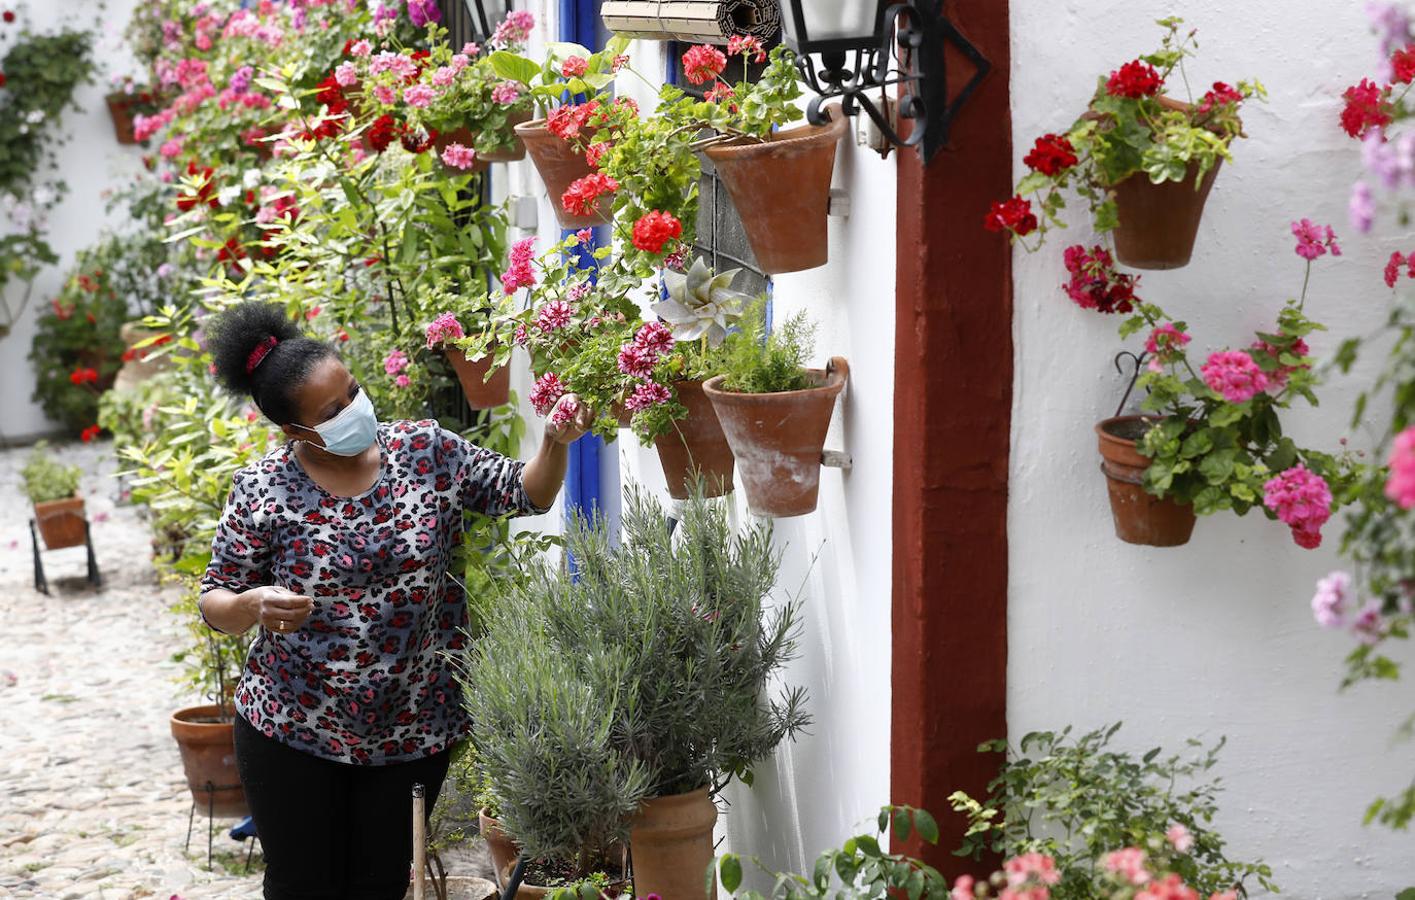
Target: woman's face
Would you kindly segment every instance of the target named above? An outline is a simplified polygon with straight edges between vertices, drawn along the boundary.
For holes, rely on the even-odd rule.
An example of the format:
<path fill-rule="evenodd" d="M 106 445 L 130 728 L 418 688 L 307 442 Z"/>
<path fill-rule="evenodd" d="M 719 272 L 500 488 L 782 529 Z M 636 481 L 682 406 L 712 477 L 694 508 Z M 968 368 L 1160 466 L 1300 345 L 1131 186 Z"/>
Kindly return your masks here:
<path fill-rule="evenodd" d="M 282 430 L 290 437 L 321 447 L 324 441 L 312 428 L 331 419 L 348 406 L 356 396 L 359 389 L 359 384 L 341 360 L 332 355 L 319 361 L 302 383 L 294 388 L 292 399 L 296 410 L 296 422 L 282 426 Z"/>

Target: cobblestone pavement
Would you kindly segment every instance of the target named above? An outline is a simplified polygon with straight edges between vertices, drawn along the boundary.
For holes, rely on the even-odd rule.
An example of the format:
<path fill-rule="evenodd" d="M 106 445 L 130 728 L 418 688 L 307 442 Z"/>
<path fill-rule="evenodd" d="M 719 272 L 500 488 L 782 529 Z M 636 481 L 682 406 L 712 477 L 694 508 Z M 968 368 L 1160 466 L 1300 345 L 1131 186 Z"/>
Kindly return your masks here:
<path fill-rule="evenodd" d="M 256 851 L 251 874 L 244 874 L 245 849 L 226 835 L 234 820 L 217 820 L 213 871 L 206 867 L 206 819 L 195 819 L 189 853 L 184 851 L 190 801 L 176 745 L 167 722 L 172 710 L 196 703 L 178 683 L 179 665 L 169 659 L 185 642 L 183 627 L 166 609 L 176 597 L 172 588 L 158 586 L 150 560 L 149 533 L 136 508 L 120 503 L 110 444 L 65 446 L 61 456 L 84 467 L 83 492 L 104 584 L 98 591 L 87 586 L 83 548 L 43 554 L 52 595 L 42 595 L 33 588 L 27 501 L 21 491 L 19 472 L 29 450 L 0 450 L 0 799 L 0 898 L 180 898 L 187 900 L 260 897 L 260 852 Z M 456 873 L 475 872 L 478 854 L 463 852 L 448 865 Z"/>

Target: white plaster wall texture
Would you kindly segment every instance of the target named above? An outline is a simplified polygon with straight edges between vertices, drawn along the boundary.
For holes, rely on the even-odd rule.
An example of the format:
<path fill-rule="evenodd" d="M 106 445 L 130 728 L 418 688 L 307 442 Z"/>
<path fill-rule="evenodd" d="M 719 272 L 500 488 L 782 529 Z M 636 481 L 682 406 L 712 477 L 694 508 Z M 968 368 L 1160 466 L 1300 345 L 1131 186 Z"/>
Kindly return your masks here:
<path fill-rule="evenodd" d="M 1400 790 L 1415 772 L 1409 744 L 1391 746 L 1392 731 L 1411 706 L 1409 685 L 1367 685 L 1338 697 L 1337 687 L 1351 640 L 1316 628 L 1308 607 L 1314 580 L 1336 567 L 1341 522 L 1327 525 L 1325 547 L 1313 553 L 1294 546 L 1286 528 L 1257 514 L 1202 518 L 1189 546 L 1165 550 L 1128 546 L 1114 537 L 1091 425 L 1113 412 L 1125 385 L 1111 367 L 1118 320 L 1075 308 L 1061 291 L 1063 246 L 1094 238 L 1079 218 L 1038 254 L 1015 251 L 1015 385 L 1011 473 L 1008 709 L 1011 735 L 1072 724 L 1085 729 L 1124 719 L 1118 741 L 1129 748 L 1180 747 L 1186 738 L 1229 738 L 1219 771 L 1227 784 L 1219 826 L 1236 858 L 1265 857 L 1287 895 L 1308 898 L 1388 897 L 1412 883 L 1413 838 L 1360 824 L 1365 807 L 1375 796 Z M 1271 90 L 1270 101 L 1244 112 L 1247 134 L 1217 179 L 1189 268 L 1144 274 L 1140 294 L 1190 324 L 1194 355 L 1247 343 L 1301 287 L 1302 260 L 1294 255 L 1289 222 L 1304 217 L 1336 226 L 1345 254 L 1317 262 L 1307 310 L 1332 330 L 1309 341 L 1318 357 L 1328 357 L 1343 337 L 1371 332 L 1383 319 L 1387 294 L 1379 276 L 1384 257 L 1409 237 L 1362 238 L 1345 221 L 1349 185 L 1359 171 L 1359 147 L 1338 130 L 1339 93 L 1375 68 L 1377 52 L 1360 5 L 1301 2 L 1040 2 L 1024 0 L 1012 5 L 1014 169 L 1036 135 L 1065 129 L 1094 91 L 1096 77 L 1158 45 L 1157 17 L 1178 13 L 1199 29 L 1200 56 L 1186 67 L 1196 93 L 1214 81 L 1258 77 Z M 1375 353 L 1352 376 L 1330 378 L 1319 409 L 1295 408 L 1283 422 L 1300 443 L 1334 450 L 1348 429 L 1354 396 L 1371 378 Z"/>
<path fill-rule="evenodd" d="M 69 194 L 49 215 L 48 241 L 61 258 L 59 263 L 43 270 L 36 279 L 30 304 L 10 335 L 0 341 L 0 435 L 13 439 L 30 437 L 56 428 L 30 398 L 35 378 L 28 356 L 39 310 L 48 308 L 48 300 L 58 291 L 77 251 L 94 243 L 105 225 L 117 225 L 126 211 L 119 208 L 112 217 L 104 214 L 103 192 L 121 186 L 141 169 L 142 148 L 117 145 L 104 99 L 110 74 L 131 74 L 138 71 L 120 35 L 136 0 L 109 0 L 105 11 L 84 0 L 19 0 L 8 5 L 26 17 L 35 32 L 46 33 L 66 25 L 92 28 L 96 33 L 94 56 L 102 68 L 94 83 L 79 87 L 74 98 L 80 108 L 65 110 L 59 129 L 70 138 L 57 152 L 60 175 L 69 185 Z M 23 285 L 11 283 L 6 290 L 6 299 L 14 309 L 23 293 Z M 14 90 L 19 86 L 11 82 L 6 89 Z"/>

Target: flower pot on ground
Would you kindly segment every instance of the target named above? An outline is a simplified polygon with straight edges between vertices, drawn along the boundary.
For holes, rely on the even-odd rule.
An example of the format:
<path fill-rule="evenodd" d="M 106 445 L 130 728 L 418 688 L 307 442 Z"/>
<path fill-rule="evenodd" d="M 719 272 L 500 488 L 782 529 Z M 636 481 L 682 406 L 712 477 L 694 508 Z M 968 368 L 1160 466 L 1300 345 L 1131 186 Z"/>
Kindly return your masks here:
<path fill-rule="evenodd" d="M 134 98 L 128 94 L 120 91 L 107 94 L 105 100 L 113 125 L 116 141 L 121 145 L 134 145 L 139 143 L 135 136 L 134 129 Z"/>
<path fill-rule="evenodd" d="M 82 471 L 78 466 L 64 464 L 55 459 L 46 441 L 40 441 L 35 446 L 21 471 L 26 494 L 33 505 L 34 518 L 46 547 L 52 550 L 84 545 L 87 534 L 87 523 L 83 499 L 77 494 Z"/>
<path fill-rule="evenodd" d="M 510 387 L 510 366 L 500 366 L 492 373 L 493 356 L 489 353 L 470 361 L 462 350 L 450 346 L 445 349 L 447 359 L 455 371 L 470 408 L 474 410 L 493 409 L 504 405 L 509 401 Z"/>
<path fill-rule="evenodd" d="M 494 872 L 501 878 L 501 873 L 510 866 L 514 866 L 519 856 L 520 851 L 517 845 L 506 833 L 499 819 L 492 816 L 487 808 L 482 808 L 478 814 L 480 833 L 487 845 Z"/>
<path fill-rule="evenodd" d="M 631 824 L 630 842 L 633 853 L 635 886 L 640 895 L 656 894 L 666 898 L 716 898 L 716 890 L 707 891 L 707 874 L 714 860 L 713 830 L 719 815 L 707 787 L 684 794 L 656 797 L 645 802 Z"/>
<path fill-rule="evenodd" d="M 670 432 L 657 438 L 655 444 L 670 496 L 680 500 L 688 497 L 694 482 L 700 477 L 703 481 L 705 495 L 709 497 L 721 496 L 733 490 L 734 456 L 714 406 L 704 391 L 704 382 L 695 380 L 684 380 L 672 385 L 679 401 L 688 411 L 687 416 L 675 421 Z"/>
<path fill-rule="evenodd" d="M 182 709 L 172 714 L 170 722 L 171 733 L 178 744 L 189 789 L 199 812 L 223 818 L 238 818 L 249 814 L 236 765 L 233 722 L 228 713 L 224 716 L 222 706 L 204 705 Z"/>
<path fill-rule="evenodd" d="M 838 142 L 848 128 L 848 119 L 832 106 L 829 121 L 825 126 L 804 125 L 774 133 L 767 141 L 741 139 L 712 144 L 704 150 L 730 194 L 761 270 L 772 275 L 823 266 L 828 260 L 827 220 L 830 187 Z"/>
<path fill-rule="evenodd" d="M 1116 535 L 1127 543 L 1163 547 L 1181 546 L 1189 541 L 1196 523 L 1196 516 L 1192 505 L 1182 505 L 1169 498 L 1159 498 L 1145 492 L 1143 476 L 1151 461 L 1135 448 L 1155 420 L 1133 415 L 1106 419 L 1095 426 L 1102 458 L 1101 469 L 1105 475 Z"/>
<path fill-rule="evenodd" d="M 563 228 L 576 229 L 606 224 L 610 221 L 612 200 L 607 193 L 598 198 L 591 214 L 577 217 L 566 210 L 560 199 L 573 183 L 593 172 L 583 153 L 577 151 L 574 145 L 551 133 L 544 118 L 515 126 L 514 132 L 522 141 L 547 189 L 559 225 Z"/>

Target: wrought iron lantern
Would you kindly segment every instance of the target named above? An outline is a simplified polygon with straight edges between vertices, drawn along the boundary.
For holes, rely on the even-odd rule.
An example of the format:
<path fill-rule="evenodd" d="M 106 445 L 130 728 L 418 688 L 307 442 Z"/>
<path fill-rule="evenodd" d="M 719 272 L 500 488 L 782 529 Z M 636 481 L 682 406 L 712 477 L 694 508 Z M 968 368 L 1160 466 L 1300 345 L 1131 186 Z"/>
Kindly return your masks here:
<path fill-rule="evenodd" d="M 808 119 L 816 125 L 825 121 L 820 109 L 827 100 L 842 98 L 841 109 L 847 116 L 865 112 L 894 147 L 918 147 L 926 163 L 947 143 L 951 121 L 991 68 L 989 61 L 958 30 L 944 13 L 945 0 L 781 0 L 786 44 L 797 53 L 804 80 L 817 95 L 808 108 Z M 949 42 L 974 66 L 974 73 L 955 97 L 949 97 L 944 54 Z M 908 138 L 899 135 L 898 118 L 915 122 Z M 887 92 L 897 86 L 900 94 L 892 103 Z"/>

